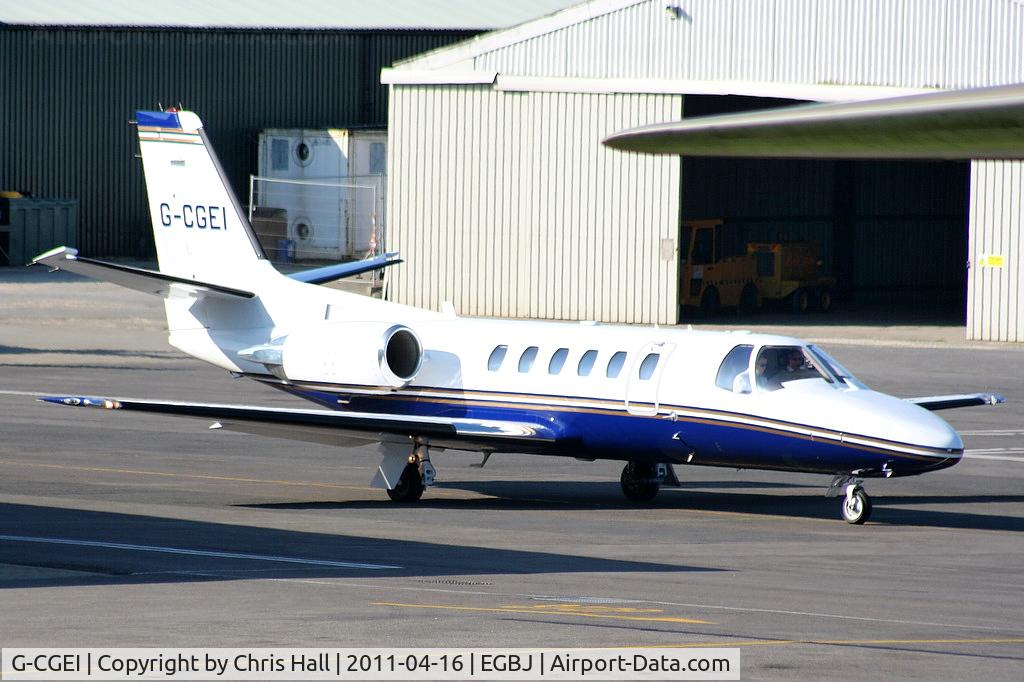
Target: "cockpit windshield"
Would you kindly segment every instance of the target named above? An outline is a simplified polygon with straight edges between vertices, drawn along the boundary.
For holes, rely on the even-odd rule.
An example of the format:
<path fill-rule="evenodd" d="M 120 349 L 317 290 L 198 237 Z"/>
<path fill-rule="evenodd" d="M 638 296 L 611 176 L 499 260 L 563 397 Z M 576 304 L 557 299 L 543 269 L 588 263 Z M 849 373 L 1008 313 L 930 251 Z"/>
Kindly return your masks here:
<path fill-rule="evenodd" d="M 808 349 L 814 357 L 832 373 L 840 383 L 845 384 L 849 387 L 860 389 L 867 389 L 867 386 L 861 382 L 848 370 L 822 349 L 814 345 L 809 345 Z"/>
<path fill-rule="evenodd" d="M 801 346 L 766 346 L 759 351 L 755 363 L 754 371 L 755 383 L 760 391 L 776 391 L 790 382 L 805 379 L 819 378 L 833 384 L 837 379 L 826 367 L 826 363 L 820 358 L 815 357 L 808 349 Z"/>

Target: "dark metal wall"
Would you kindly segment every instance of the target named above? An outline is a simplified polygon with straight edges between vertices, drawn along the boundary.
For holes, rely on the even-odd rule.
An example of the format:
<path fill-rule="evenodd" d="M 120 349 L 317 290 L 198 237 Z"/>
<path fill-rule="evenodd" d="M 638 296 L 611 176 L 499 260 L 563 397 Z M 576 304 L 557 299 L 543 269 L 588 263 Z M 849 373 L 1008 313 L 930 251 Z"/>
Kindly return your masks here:
<path fill-rule="evenodd" d="M 967 163 L 813 161 L 715 158 L 686 158 L 682 166 L 682 212 L 684 219 L 723 218 L 727 224 L 738 225 L 742 240 L 805 240 L 820 243 L 826 270 L 837 277 L 840 294 L 847 298 L 884 292 L 903 294 L 902 299 L 961 304 L 966 286 L 966 251 L 969 192 Z M 793 103 L 780 100 L 738 97 L 707 98 L 688 96 L 685 100 L 685 116 L 726 113 Z"/>
<path fill-rule="evenodd" d="M 28 190 L 35 196 L 80 199 L 78 248 L 92 256 L 151 256 L 152 250 L 141 166 L 135 158 L 134 129 L 127 124 L 136 109 L 181 105 L 200 114 L 238 195 L 246 197 L 248 175 L 256 171 L 257 135 L 263 128 L 384 127 L 387 122 L 387 88 L 379 85 L 379 70 L 402 58 L 471 37 L 475 31 L 290 31 L 38 28 L 2 26 L 0 34 L 0 189 Z"/>

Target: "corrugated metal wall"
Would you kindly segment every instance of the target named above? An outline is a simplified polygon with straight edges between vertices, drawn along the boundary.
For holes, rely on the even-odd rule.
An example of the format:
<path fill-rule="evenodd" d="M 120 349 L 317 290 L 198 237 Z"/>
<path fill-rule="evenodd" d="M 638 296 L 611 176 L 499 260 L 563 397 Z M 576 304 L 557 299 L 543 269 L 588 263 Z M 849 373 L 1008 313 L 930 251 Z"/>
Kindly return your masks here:
<path fill-rule="evenodd" d="M 200 113 L 237 193 L 244 198 L 248 174 L 256 171 L 257 133 L 267 127 L 299 128 L 381 126 L 386 122 L 387 90 L 379 85 L 380 69 L 399 59 L 468 37 L 472 32 L 368 31 L 271 31 L 32 28 L 0 27 L 0 147 L 0 189 L 25 189 L 37 196 L 80 198 L 79 248 L 92 256 L 149 256 L 152 252 L 141 167 L 135 159 L 134 130 L 126 125 L 136 109 L 181 104 Z"/>
<path fill-rule="evenodd" d="M 692 0 L 678 4 L 678 18 L 671 20 L 665 2 L 650 0 L 477 56 L 472 63 L 473 68 L 523 76 L 764 81 L 797 83 L 952 88 L 1024 81 L 1024 4 L 1016 0 Z"/>
<path fill-rule="evenodd" d="M 534 36 L 454 62 L 431 59 L 454 70 L 496 71 L 503 75 L 576 78 L 620 78 L 882 86 L 916 88 L 962 88 L 1024 81 L 1024 1 L 1011 0 L 696 0 L 670 5 L 678 10 L 672 19 L 664 1 L 646 0 L 567 26 L 535 31 Z M 934 302 L 958 299 L 964 292 L 966 166 L 825 165 L 810 173 L 795 167 L 737 163 L 725 185 L 699 180 L 700 163 L 687 162 L 682 170 L 685 183 L 682 211 L 691 217 L 746 216 L 751 236 L 771 236 L 777 217 L 801 217 L 800 236 L 834 244 L 833 271 L 852 288 L 937 292 Z M 1021 285 L 1016 274 L 1024 268 L 1019 248 L 1007 250 L 1004 270 L 972 268 L 968 275 L 968 338 L 1024 340 L 1016 307 Z M 1024 227 L 1019 190 L 1003 166 L 976 166 L 971 188 L 972 259 L 979 241 L 1016 244 Z M 469 119 L 463 134 L 474 136 L 481 154 L 491 151 L 482 134 L 524 124 L 516 108 L 504 105 Z M 457 104 L 461 86 L 432 89 L 421 104 L 410 89 L 408 108 L 435 106 L 439 96 Z M 631 319 L 600 304 L 587 315 L 620 322 Z M 500 305 L 485 308 L 502 314 L 549 315 L 549 309 L 533 303 L 523 312 L 506 313 Z M 417 158 L 418 147 L 405 145 L 403 161 L 413 165 L 431 163 Z M 448 216 L 456 233 L 468 229 L 463 215 Z M 419 296 L 410 282 L 398 294 L 407 301 Z M 568 144 L 572 125 L 559 126 L 560 144 Z M 420 120 L 411 113 L 393 124 L 417 125 Z M 667 197 L 671 186 L 664 183 L 649 192 Z M 478 185 L 469 177 L 462 190 L 472 196 Z M 461 277 L 455 262 L 449 261 L 448 278 Z M 439 294 L 433 293 L 417 299 L 435 305 Z M 839 199 L 842 186 L 852 186 L 854 195 Z M 412 60 L 401 68 L 433 68 Z M 530 27 L 520 27 L 512 36 L 529 35 Z M 764 188 L 774 182 L 783 199 Z M 413 169 L 410 183 L 423 179 L 419 171 Z M 528 169 L 509 177 L 532 178 Z M 437 215 L 424 220 L 437 226 Z M 587 287 L 582 278 L 574 286 Z"/>
<path fill-rule="evenodd" d="M 971 266 L 968 284 L 967 328 L 970 339 L 1024 342 L 1024 234 L 1024 162 L 976 161 L 971 163 L 971 231 L 968 252 Z"/>
<path fill-rule="evenodd" d="M 390 298 L 433 309 L 450 300 L 460 314 L 527 318 L 598 319 L 628 322 L 676 322 L 676 305 L 679 159 L 626 154 L 605 149 L 599 141 L 612 131 L 681 116 L 681 97 L 669 95 L 611 95 L 499 92 L 488 86 L 393 86 L 391 99 L 389 161 L 389 247 L 411 259 L 389 276 Z"/>

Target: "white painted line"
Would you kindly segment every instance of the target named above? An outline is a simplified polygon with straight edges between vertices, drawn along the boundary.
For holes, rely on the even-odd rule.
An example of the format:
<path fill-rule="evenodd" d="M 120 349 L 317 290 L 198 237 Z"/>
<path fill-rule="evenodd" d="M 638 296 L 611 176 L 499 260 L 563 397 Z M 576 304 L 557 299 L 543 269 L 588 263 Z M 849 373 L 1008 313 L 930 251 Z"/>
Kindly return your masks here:
<path fill-rule="evenodd" d="M 401 566 L 360 563 L 278 556 L 190 549 L 81 540 L 24 536 L 0 535 L 0 541 L 7 541 L 94 547 L 131 551 L 176 554 L 180 555 L 276 562 L 342 568 L 385 569 L 401 569 Z"/>
<path fill-rule="evenodd" d="M 974 436 L 996 436 L 1000 437 L 1004 436 L 1008 437 L 1013 436 L 1024 436 L 1024 430 L 1019 430 L 1008 429 L 1004 430 L 986 430 L 964 431 L 959 431 L 959 435 Z"/>
<path fill-rule="evenodd" d="M 992 460 L 1011 461 L 1024 463 L 1024 455 L 1018 457 L 1006 455 L 978 454 L 970 454 L 964 453 L 963 458 Z"/>

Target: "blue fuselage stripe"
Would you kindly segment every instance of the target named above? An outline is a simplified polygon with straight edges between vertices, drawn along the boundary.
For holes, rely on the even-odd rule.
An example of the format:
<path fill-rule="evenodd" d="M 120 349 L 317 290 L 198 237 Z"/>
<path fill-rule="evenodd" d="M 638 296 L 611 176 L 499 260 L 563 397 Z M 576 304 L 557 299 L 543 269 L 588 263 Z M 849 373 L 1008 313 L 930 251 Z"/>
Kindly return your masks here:
<path fill-rule="evenodd" d="M 912 475 L 950 466 L 959 460 L 958 453 L 950 453 L 948 457 L 910 454 L 882 447 L 860 447 L 834 440 L 815 438 L 805 434 L 720 419 L 682 416 L 673 421 L 662 415 L 640 416 L 614 409 L 576 411 L 547 409 L 544 404 L 528 404 L 507 400 L 495 405 L 455 398 L 424 400 L 410 394 L 352 395 L 282 386 L 285 390 L 332 409 L 421 416 L 539 423 L 556 428 L 561 440 L 573 443 L 572 451 L 562 451 L 556 443 L 550 453 L 577 457 L 686 463 L 692 454 L 692 464 L 825 473 L 840 473 L 858 470 L 881 473 L 884 466 L 895 476 Z"/>

